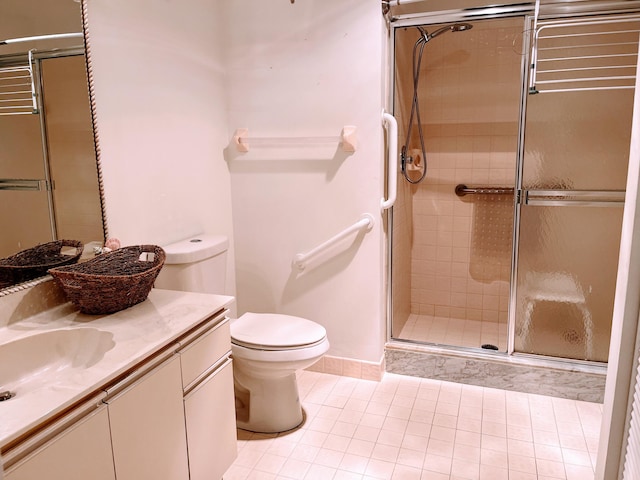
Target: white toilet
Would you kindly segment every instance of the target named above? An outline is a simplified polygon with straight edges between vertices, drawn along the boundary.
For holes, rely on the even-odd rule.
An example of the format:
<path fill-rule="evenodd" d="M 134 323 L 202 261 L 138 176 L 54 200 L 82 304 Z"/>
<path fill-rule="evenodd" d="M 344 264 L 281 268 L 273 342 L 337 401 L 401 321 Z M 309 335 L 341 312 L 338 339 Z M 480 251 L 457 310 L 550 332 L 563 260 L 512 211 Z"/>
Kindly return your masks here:
<path fill-rule="evenodd" d="M 238 427 L 250 431 L 268 433 L 282 432 L 299 426 L 304 419 L 297 386 L 296 371 L 310 366 L 322 357 L 330 348 L 324 327 L 307 319 L 287 315 L 263 313 L 246 313 L 230 323 L 236 402 L 236 418 Z M 165 264 L 155 283 L 156 288 L 222 294 L 225 290 L 226 270 L 226 254 L 229 240 L 225 236 L 204 234 L 193 238 L 177 242 L 163 247 L 166 253 Z"/>

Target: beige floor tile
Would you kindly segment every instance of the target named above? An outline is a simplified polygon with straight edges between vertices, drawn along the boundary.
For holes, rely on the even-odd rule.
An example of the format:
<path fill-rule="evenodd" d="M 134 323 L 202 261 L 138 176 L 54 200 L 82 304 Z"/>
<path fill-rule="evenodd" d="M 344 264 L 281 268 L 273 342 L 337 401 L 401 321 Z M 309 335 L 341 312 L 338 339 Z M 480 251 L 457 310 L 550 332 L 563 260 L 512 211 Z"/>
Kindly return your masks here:
<path fill-rule="evenodd" d="M 238 458 L 225 475 L 225 480 L 379 480 L 593 480 L 593 467 L 597 452 L 602 406 L 597 404 L 390 374 L 386 374 L 381 382 L 341 377 L 317 372 L 306 371 L 299 374 L 299 388 L 307 417 L 306 422 L 296 430 L 280 434 L 259 434 L 238 430 Z"/>

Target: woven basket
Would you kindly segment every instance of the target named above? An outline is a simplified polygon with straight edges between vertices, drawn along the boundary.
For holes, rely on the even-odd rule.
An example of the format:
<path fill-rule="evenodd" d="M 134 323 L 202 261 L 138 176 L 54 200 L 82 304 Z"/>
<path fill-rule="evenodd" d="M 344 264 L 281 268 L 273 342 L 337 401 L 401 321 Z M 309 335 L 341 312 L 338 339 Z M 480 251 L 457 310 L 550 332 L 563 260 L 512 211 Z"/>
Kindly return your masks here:
<path fill-rule="evenodd" d="M 100 255 L 84 263 L 51 269 L 49 272 L 64 291 L 68 299 L 78 307 L 81 312 L 89 314 L 107 314 L 116 312 L 140 303 L 146 299 L 165 261 L 165 252 L 161 247 L 153 245 L 139 245 L 120 248 L 111 252 Z M 147 252 L 154 255 L 142 255 Z"/>
<path fill-rule="evenodd" d="M 84 247 L 82 242 L 74 240 L 59 240 L 42 244 L 20 252 L 12 256 L 0 260 L 0 289 L 5 287 L 37 278 L 45 275 L 50 268 L 76 263 L 82 254 Z M 75 253 L 62 253 L 64 247 L 75 248 Z"/>

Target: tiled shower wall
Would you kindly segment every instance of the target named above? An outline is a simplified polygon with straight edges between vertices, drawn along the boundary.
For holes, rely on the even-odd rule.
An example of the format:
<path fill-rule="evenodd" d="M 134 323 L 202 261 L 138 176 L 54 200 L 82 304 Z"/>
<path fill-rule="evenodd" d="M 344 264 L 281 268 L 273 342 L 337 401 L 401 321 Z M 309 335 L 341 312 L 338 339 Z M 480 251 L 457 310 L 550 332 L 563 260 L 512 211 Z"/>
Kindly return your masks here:
<path fill-rule="evenodd" d="M 420 109 L 426 144 L 428 167 L 427 179 L 415 187 L 401 179 L 399 202 L 394 209 L 394 246 L 394 290 L 410 289 L 410 313 L 438 317 L 506 323 L 507 317 L 513 225 L 513 195 L 470 195 L 458 198 L 454 192 L 456 185 L 514 187 L 515 177 L 518 125 L 521 85 L 520 79 L 523 20 L 515 18 L 477 22 L 471 30 L 463 32 L 448 32 L 433 38 L 425 45 L 420 78 Z M 411 57 L 413 45 L 418 37 L 417 30 L 410 28 L 396 33 L 396 97 L 395 114 L 401 121 L 399 145 L 404 145 L 412 92 L 411 75 Z M 396 266 L 404 264 L 411 272 L 407 279 Z M 415 128 L 410 148 L 420 147 Z M 393 304 L 403 300 L 396 293 Z M 394 319 L 394 333 L 401 331 Z M 439 26 L 428 26 L 426 31 L 434 31 Z M 407 261 L 407 246 L 412 257 Z"/>

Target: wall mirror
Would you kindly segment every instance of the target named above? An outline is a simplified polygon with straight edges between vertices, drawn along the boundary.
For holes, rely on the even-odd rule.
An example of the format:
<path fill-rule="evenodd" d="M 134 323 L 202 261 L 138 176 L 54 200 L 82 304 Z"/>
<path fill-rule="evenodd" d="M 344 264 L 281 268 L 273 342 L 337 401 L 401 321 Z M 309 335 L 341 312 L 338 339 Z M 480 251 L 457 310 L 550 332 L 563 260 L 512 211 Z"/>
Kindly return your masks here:
<path fill-rule="evenodd" d="M 5 258 L 43 243 L 64 239 L 78 240 L 85 244 L 104 241 L 106 233 L 100 184 L 100 171 L 94 132 L 83 37 L 82 3 L 75 0 L 3 0 L 0 4 L 0 221 L 2 225 L 0 237 L 0 258 Z M 0 295 L 21 288 L 9 285 L 0 283 Z"/>

